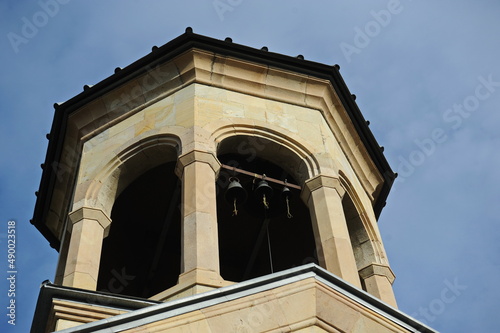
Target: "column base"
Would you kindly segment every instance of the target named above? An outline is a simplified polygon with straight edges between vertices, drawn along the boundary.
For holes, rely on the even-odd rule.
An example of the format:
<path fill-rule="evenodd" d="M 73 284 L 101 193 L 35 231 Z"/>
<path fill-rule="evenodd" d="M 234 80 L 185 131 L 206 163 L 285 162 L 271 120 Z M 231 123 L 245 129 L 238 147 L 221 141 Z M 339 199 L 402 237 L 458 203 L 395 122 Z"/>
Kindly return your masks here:
<path fill-rule="evenodd" d="M 170 288 L 151 297 L 149 299 L 160 301 L 169 301 L 201 293 L 233 284 L 235 282 L 225 281 L 217 272 L 200 269 L 194 269 L 190 271 L 183 273 L 179 276 L 178 284 Z"/>

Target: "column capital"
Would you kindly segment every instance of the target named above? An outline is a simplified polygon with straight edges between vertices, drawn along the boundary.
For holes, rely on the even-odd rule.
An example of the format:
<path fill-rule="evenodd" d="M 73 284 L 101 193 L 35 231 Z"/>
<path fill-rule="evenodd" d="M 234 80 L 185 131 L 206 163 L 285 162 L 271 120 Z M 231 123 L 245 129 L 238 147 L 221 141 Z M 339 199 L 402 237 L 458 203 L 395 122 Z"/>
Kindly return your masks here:
<path fill-rule="evenodd" d="M 373 263 L 359 270 L 359 274 L 363 280 L 364 280 L 372 276 L 377 275 L 386 277 L 391 284 L 393 283 L 395 279 L 395 275 L 389 266 L 381 264 Z"/>
<path fill-rule="evenodd" d="M 104 237 L 107 237 L 111 224 L 111 220 L 101 209 L 95 208 L 86 207 L 82 207 L 70 213 L 69 214 L 69 220 L 71 221 L 71 225 L 69 231 L 72 232 L 72 226 L 80 221 L 85 219 L 90 220 L 95 220 L 100 224 L 104 231 Z"/>
<path fill-rule="evenodd" d="M 193 150 L 180 156 L 179 157 L 175 168 L 175 172 L 178 177 L 181 178 L 185 167 L 190 164 L 196 162 L 206 163 L 211 167 L 215 174 L 217 174 L 221 168 L 221 164 L 214 154 L 210 152 L 197 150 Z"/>
<path fill-rule="evenodd" d="M 319 175 L 305 181 L 301 194 L 301 198 L 306 204 L 309 200 L 311 193 L 320 188 L 325 187 L 332 188 L 336 190 L 341 199 L 343 197 L 346 191 L 342 186 L 340 182 L 339 178 L 330 176 L 323 175 Z"/>

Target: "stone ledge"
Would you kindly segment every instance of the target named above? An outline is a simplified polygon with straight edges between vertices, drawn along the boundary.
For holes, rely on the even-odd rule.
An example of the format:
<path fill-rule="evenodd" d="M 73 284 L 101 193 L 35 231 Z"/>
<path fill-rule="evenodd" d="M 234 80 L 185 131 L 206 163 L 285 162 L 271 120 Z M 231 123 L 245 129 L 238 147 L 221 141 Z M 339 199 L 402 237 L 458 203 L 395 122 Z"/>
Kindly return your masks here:
<path fill-rule="evenodd" d="M 84 219 L 97 221 L 102 227 L 104 231 L 104 238 L 109 234 L 110 224 L 111 226 L 111 220 L 101 209 L 95 208 L 86 207 L 82 207 L 75 211 L 69 213 L 69 218 L 71 222 L 70 233 L 72 230 L 72 226 L 80 221 Z"/>
<path fill-rule="evenodd" d="M 175 174 L 181 179 L 185 167 L 195 162 L 199 162 L 208 164 L 211 167 L 215 174 L 219 172 L 221 165 L 219 161 L 213 153 L 204 151 L 197 150 L 193 150 L 180 156 L 179 157 L 175 169 Z"/>
<path fill-rule="evenodd" d="M 433 333 L 437 332 L 371 295 L 357 288 L 316 265 L 309 264 L 242 282 L 226 287 L 168 302 L 160 303 L 123 296 L 109 295 L 72 288 L 42 285 L 32 332 L 37 333 L 45 333 L 45 313 L 49 310 L 46 304 L 56 297 L 65 300 L 71 297 L 78 301 L 86 300 L 91 295 L 99 297 L 91 303 L 97 305 L 102 298 L 117 300 L 107 305 L 133 311 L 97 321 L 64 330 L 65 333 L 76 332 L 80 333 L 102 331 L 130 332 L 147 331 L 164 332 L 171 328 L 174 330 L 223 332 L 244 320 L 250 321 L 249 331 L 284 331 L 282 327 L 300 329 L 314 325 L 326 331 L 353 331 L 353 326 L 369 332 L 412 332 Z M 252 321 L 256 314 L 267 320 Z M 205 320 L 208 325 L 198 326 L 199 320 Z M 127 301 L 138 306 L 124 306 Z M 307 325 L 294 326 L 301 321 Z"/>
<path fill-rule="evenodd" d="M 331 188 L 335 189 L 341 198 L 343 197 L 346 191 L 342 186 L 339 178 L 330 176 L 322 175 L 318 175 L 306 181 L 305 182 L 302 190 L 301 197 L 303 201 L 307 204 L 309 200 L 311 193 L 320 188 L 325 187 Z"/>
<path fill-rule="evenodd" d="M 395 279 L 395 275 L 389 266 L 384 265 L 375 263 L 373 263 L 358 271 L 361 278 L 366 279 L 374 275 L 376 275 L 383 276 L 387 278 L 391 284 L 393 283 Z"/>

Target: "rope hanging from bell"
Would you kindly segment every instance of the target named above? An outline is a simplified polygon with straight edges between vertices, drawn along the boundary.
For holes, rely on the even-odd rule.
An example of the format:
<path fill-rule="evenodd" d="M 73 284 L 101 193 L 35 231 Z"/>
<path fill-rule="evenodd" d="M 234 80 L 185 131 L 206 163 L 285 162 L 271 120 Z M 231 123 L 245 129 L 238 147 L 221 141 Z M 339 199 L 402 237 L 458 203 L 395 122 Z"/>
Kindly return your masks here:
<path fill-rule="evenodd" d="M 263 174 L 262 179 L 258 184 L 254 192 L 258 195 L 256 196 L 262 197 L 262 202 L 264 206 L 265 209 L 269 209 L 269 198 L 271 198 L 273 193 L 273 189 L 272 188 L 265 179 L 267 175 Z"/>
<path fill-rule="evenodd" d="M 238 214 L 237 203 L 242 204 L 246 201 L 247 195 L 246 191 L 240 183 L 239 179 L 235 177 L 229 178 L 230 182 L 227 189 L 225 194 L 225 198 L 228 203 L 232 204 L 233 207 L 232 216 L 237 216 Z"/>
<path fill-rule="evenodd" d="M 291 219 L 292 217 L 293 219 L 293 215 L 290 212 L 289 202 L 289 198 L 287 197 L 286 197 L 287 213 L 287 218 Z"/>
<path fill-rule="evenodd" d="M 232 216 L 237 216 L 238 212 L 236 202 L 237 204 L 237 198 L 234 198 L 233 207 L 233 212 Z"/>
<path fill-rule="evenodd" d="M 282 198 L 284 198 L 286 204 L 287 212 L 287 218 L 291 219 L 293 216 L 290 211 L 290 207 L 289 198 L 291 197 L 291 193 L 290 189 L 286 186 L 287 184 L 287 180 L 285 179 L 284 181 L 285 185 L 282 190 L 281 194 Z"/>
<path fill-rule="evenodd" d="M 269 209 L 269 205 L 266 199 L 266 195 L 264 193 L 263 195 L 263 204 L 266 209 Z"/>

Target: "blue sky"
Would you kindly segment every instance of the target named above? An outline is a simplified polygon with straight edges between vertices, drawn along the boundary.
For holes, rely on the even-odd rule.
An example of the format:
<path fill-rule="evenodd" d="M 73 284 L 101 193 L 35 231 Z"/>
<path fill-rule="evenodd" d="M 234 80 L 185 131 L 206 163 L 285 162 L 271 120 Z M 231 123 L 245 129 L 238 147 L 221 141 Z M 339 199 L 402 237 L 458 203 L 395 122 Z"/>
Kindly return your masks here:
<path fill-rule="evenodd" d="M 54 102 L 62 102 L 81 92 L 83 85 L 96 83 L 112 74 L 115 67 L 123 67 L 150 52 L 152 45 L 161 45 L 181 34 L 188 25 L 197 33 L 220 39 L 232 36 L 233 42 L 259 48 L 265 45 L 271 51 L 293 56 L 303 54 L 307 60 L 341 66 L 341 72 L 377 139 L 385 148 L 385 154 L 394 170 L 400 174 L 379 220 L 379 225 L 391 265 L 397 277 L 394 286 L 400 309 L 442 332 L 498 332 L 500 256 L 498 201 L 500 197 L 500 73 L 499 62 L 500 2 L 493 0 L 466 1 L 382 0 L 336 1 L 186 0 L 173 5 L 164 1 L 81 1 L 73 0 L 0 1 L 0 239 L 2 276 L 7 277 L 6 254 L 7 221 L 15 219 L 17 236 L 16 327 L 6 324 L 7 288 L 6 278 L 0 279 L 0 310 L 0 331 L 5 332 L 28 332 L 40 284 L 45 279 L 53 280 L 57 254 L 30 223 L 47 144 L 45 135 L 50 129 Z"/>

